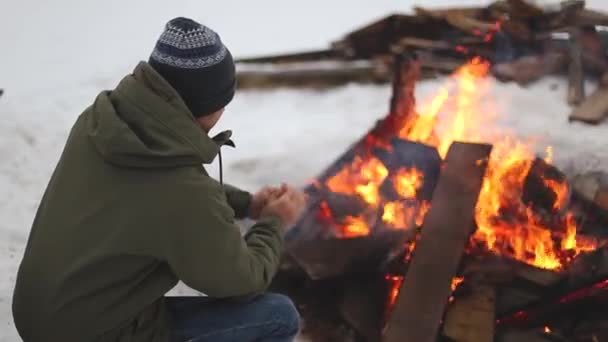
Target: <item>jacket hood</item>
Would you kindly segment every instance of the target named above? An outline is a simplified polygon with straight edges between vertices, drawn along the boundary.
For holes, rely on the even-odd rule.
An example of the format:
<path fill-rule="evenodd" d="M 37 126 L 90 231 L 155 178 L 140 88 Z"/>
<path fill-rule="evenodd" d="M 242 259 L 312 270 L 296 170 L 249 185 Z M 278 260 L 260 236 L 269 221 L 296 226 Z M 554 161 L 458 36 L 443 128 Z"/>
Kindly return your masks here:
<path fill-rule="evenodd" d="M 228 143 L 231 133 L 219 134 L 217 139 L 211 139 L 197 124 L 192 114 L 178 94 L 158 73 L 145 62 L 141 62 L 131 75 L 126 76 L 113 91 L 102 92 L 96 99 L 94 104 L 85 112 L 87 133 L 97 150 L 107 162 L 120 166 L 152 168 L 191 166 L 211 163 L 219 152 L 221 145 Z"/>

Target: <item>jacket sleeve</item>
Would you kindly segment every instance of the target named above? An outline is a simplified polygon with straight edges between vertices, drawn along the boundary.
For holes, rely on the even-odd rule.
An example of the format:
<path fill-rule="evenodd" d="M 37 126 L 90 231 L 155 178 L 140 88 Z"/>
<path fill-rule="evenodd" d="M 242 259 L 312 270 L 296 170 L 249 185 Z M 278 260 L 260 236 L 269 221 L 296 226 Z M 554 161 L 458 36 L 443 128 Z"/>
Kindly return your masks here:
<path fill-rule="evenodd" d="M 233 209 L 229 205 L 225 194 L 220 183 L 213 183 L 209 186 L 189 185 L 180 190 L 188 193 L 188 200 L 180 206 L 181 213 L 175 216 L 176 224 L 174 229 L 170 230 L 166 246 L 165 256 L 170 266 L 179 279 L 192 288 L 215 298 L 237 297 L 257 294 L 266 290 L 277 271 L 283 246 L 282 233 L 282 224 L 278 218 L 270 218 L 259 221 L 253 225 L 246 237 L 242 237 L 239 227 L 236 223 Z"/>
<path fill-rule="evenodd" d="M 240 219 L 247 218 L 249 214 L 249 209 L 251 201 L 252 196 L 249 192 L 241 190 L 233 186 L 228 184 L 224 184 L 224 190 L 228 203 L 235 213 L 235 218 Z"/>

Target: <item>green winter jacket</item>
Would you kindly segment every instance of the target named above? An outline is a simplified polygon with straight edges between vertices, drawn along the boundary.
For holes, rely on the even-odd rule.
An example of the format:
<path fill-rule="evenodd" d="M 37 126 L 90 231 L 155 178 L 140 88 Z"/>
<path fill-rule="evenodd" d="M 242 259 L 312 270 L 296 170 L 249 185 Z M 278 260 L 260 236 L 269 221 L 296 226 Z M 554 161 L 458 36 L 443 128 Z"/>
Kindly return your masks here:
<path fill-rule="evenodd" d="M 192 115 L 173 88 L 147 64 L 143 62 L 112 91 L 102 92 L 76 122 L 39 207 L 19 271 L 13 301 L 13 313 L 17 329 L 25 342 L 167 341 L 170 321 L 162 297 L 181 280 L 189 286 L 214 298 L 225 298 L 251 295 L 265 291 L 277 269 L 282 245 L 281 222 L 275 217 L 257 222 L 243 238 L 234 219 L 246 216 L 251 195 L 231 187 L 225 187 L 207 175 L 202 165 L 213 162 L 223 142 L 213 140 L 197 126 Z"/>

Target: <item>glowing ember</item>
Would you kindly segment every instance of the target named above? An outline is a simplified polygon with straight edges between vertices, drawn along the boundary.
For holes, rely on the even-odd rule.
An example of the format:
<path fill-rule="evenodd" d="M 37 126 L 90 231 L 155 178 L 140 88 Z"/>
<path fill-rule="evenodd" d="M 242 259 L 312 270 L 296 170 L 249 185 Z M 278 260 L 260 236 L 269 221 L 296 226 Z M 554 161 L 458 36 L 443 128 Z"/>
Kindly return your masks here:
<path fill-rule="evenodd" d="M 342 227 L 342 237 L 347 238 L 352 238 L 356 237 L 369 235 L 370 231 L 369 227 L 367 223 L 364 218 L 360 217 L 347 216 Z"/>
<path fill-rule="evenodd" d="M 418 191 L 422 185 L 424 176 L 421 172 L 414 168 L 410 170 L 404 169 L 399 170 L 394 178 L 394 186 L 396 191 L 401 198 L 408 199 L 414 199 Z"/>
<path fill-rule="evenodd" d="M 459 285 L 464 281 L 464 278 L 462 277 L 456 277 L 452 279 L 451 288 L 452 292 L 456 290 Z"/>
<path fill-rule="evenodd" d="M 565 183 L 561 183 L 555 180 L 549 179 L 543 179 L 545 186 L 552 190 L 556 196 L 556 200 L 553 207 L 556 210 L 561 210 L 562 206 L 566 201 L 568 193 L 568 188 Z"/>
<path fill-rule="evenodd" d="M 382 162 L 373 157 L 364 160 L 357 156 L 351 165 L 343 169 L 337 174 L 327 181 L 327 185 L 330 190 L 334 192 L 350 195 L 359 195 L 364 201 L 370 205 L 375 206 L 379 205 L 379 187 L 388 175 L 388 171 Z"/>
<path fill-rule="evenodd" d="M 404 280 L 404 277 L 400 276 L 393 276 L 387 275 L 385 278 L 389 284 L 389 290 L 388 307 L 389 309 L 393 307 L 395 305 L 399 292 Z"/>
<path fill-rule="evenodd" d="M 400 229 L 407 229 L 411 223 L 416 209 L 412 207 L 408 207 L 406 203 L 402 202 L 389 202 L 384 205 L 384 210 L 383 214 L 382 219 L 385 223 L 390 225 L 395 228 Z"/>
<path fill-rule="evenodd" d="M 426 215 L 430 209 L 431 206 L 429 202 L 423 201 L 420 208 L 417 216 L 415 221 L 416 225 L 420 227 L 423 223 L 426 216 Z"/>
<path fill-rule="evenodd" d="M 543 333 L 549 334 L 551 333 L 551 329 L 547 326 L 545 326 L 543 331 L 545 332 Z"/>

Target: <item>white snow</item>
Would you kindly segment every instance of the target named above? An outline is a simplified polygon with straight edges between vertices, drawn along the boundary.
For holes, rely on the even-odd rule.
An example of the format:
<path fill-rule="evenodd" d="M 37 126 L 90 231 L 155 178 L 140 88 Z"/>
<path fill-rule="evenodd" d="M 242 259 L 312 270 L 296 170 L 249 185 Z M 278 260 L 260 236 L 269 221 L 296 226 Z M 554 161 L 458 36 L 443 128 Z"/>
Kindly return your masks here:
<path fill-rule="evenodd" d="M 236 56 L 245 56 L 321 48 L 344 33 L 394 11 L 406 12 L 411 5 L 474 5 L 487 2 L 468 0 L 434 0 L 409 2 L 402 0 L 310 0 L 303 2 L 272 0 L 247 1 L 227 0 L 216 1 L 104 0 L 9 1 L 3 0 L 0 13 L 0 87 L 6 91 L 0 103 L 0 273 L 5 275 L 0 284 L 0 341 L 19 341 L 13 326 L 10 307 L 15 275 L 38 203 L 61 151 L 68 132 L 77 115 L 89 104 L 100 90 L 111 88 L 140 60 L 147 58 L 164 23 L 170 18 L 180 15 L 193 17 L 216 29 Z M 253 190 L 265 184 L 285 181 L 300 184 L 313 177 L 387 112 L 390 93 L 389 86 L 347 86 L 324 92 L 305 90 L 252 91 L 240 93 L 229 107 L 219 128 L 233 128 L 238 149 L 225 152 L 225 178 L 235 184 Z M 554 146 L 557 164 L 571 172 L 595 169 L 608 170 L 608 124 L 595 127 L 568 123 L 564 79 L 545 79 L 526 89 L 510 84 L 497 84 L 493 91 L 504 124 L 520 134 L 542 137 L 544 142 Z M 418 94 L 421 98 L 434 94 L 440 81 L 429 81 L 419 85 Z M 587 6 L 608 9 L 605 0 L 589 0 Z M 189 292 L 182 287 L 176 293 Z M 555 83 L 557 90 L 550 90 Z"/>

